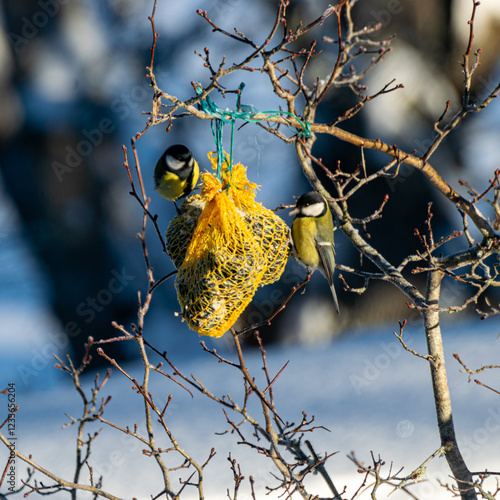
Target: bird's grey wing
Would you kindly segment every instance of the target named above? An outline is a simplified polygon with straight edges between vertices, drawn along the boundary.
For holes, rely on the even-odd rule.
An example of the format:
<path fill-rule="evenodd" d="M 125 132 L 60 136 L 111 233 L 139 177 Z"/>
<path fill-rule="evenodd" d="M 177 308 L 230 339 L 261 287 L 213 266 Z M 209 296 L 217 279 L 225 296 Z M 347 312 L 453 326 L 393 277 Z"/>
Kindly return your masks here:
<path fill-rule="evenodd" d="M 337 296 L 335 290 L 333 280 L 334 271 L 335 267 L 335 256 L 334 247 L 332 243 L 328 242 L 323 242 L 319 241 L 315 243 L 320 257 L 323 269 L 322 270 L 328 280 L 331 290 L 333 298 L 336 311 L 339 313 L 339 309 Z"/>

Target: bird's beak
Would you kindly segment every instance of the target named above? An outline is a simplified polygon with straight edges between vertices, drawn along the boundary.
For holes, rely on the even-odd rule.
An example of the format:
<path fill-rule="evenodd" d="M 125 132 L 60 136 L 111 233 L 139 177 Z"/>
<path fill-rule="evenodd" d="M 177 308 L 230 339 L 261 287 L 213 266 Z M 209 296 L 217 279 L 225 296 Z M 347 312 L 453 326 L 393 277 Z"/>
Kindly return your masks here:
<path fill-rule="evenodd" d="M 289 214 L 290 216 L 295 215 L 299 213 L 299 209 L 298 208 L 294 208 L 293 210 L 289 212 Z"/>

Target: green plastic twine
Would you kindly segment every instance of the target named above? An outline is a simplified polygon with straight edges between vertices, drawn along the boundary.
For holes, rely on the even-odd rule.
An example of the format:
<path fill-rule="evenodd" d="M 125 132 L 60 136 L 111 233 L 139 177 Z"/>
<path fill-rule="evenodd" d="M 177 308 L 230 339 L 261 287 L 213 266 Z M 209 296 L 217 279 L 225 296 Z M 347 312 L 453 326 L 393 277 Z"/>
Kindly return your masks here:
<path fill-rule="evenodd" d="M 217 177 L 222 182 L 222 171 L 223 161 L 227 162 L 224 155 L 223 148 L 223 128 L 225 124 L 231 124 L 231 138 L 228 170 L 232 175 L 234 135 L 234 128 L 236 119 L 241 119 L 249 123 L 254 123 L 267 120 L 272 117 L 284 114 L 292 117 L 300 123 L 302 130 L 295 128 L 296 133 L 305 137 L 310 137 L 311 133 L 310 124 L 302 120 L 292 113 L 285 111 L 268 111 L 258 112 L 253 105 L 241 105 L 241 98 L 242 92 L 245 86 L 243 81 L 238 88 L 238 95 L 236 104 L 237 110 L 235 111 L 227 109 L 223 110 L 207 96 L 199 103 L 200 109 L 204 112 L 214 117 L 212 121 L 212 131 L 214 138 L 218 158 L 217 161 Z M 199 82 L 195 87 L 196 94 L 201 95 L 203 92 L 203 88 Z M 256 114 L 264 114 L 268 115 L 266 118 L 254 119 Z"/>

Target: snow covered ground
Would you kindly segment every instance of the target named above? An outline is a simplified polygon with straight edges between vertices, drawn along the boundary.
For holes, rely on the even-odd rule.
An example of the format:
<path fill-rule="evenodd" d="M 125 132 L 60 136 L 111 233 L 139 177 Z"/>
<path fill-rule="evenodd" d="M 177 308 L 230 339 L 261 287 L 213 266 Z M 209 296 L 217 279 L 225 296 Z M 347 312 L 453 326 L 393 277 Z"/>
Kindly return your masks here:
<path fill-rule="evenodd" d="M 318 429 L 308 436 L 318 453 L 339 451 L 326 464 L 339 491 L 346 486 L 351 496 L 363 478 L 346 456 L 352 451 L 366 463 L 370 463 L 370 451 L 379 455 L 396 469 L 404 466 L 408 474 L 439 447 L 428 367 L 426 362 L 404 351 L 392 333 L 398 325 L 387 325 L 372 330 L 355 332 L 328 345 L 275 346 L 266 350 L 272 377 L 289 360 L 288 365 L 274 385 L 277 409 L 284 420 L 298 422 L 302 411 L 315 416 L 315 424 L 327 427 L 331 432 Z M 482 364 L 498 364 L 500 349 L 498 338 L 500 322 L 492 319 L 459 324 L 451 322 L 444 325 L 444 340 L 456 430 L 463 454 L 471 470 L 500 470 L 500 396 L 469 382 L 452 355 L 457 352 L 468 365 L 477 368 Z M 244 445 L 237 445 L 238 437 L 230 434 L 216 435 L 228 428 L 221 407 L 196 392 L 193 398 L 170 381 L 158 376 L 152 379 L 152 394 L 161 402 L 174 395 L 167 414 L 169 424 L 180 445 L 200 462 L 204 462 L 213 446 L 217 453 L 205 470 L 206 499 L 224 498 L 233 485 L 227 456 L 237 459 L 247 480 L 242 485 L 239 499 L 251 498 L 247 479 L 252 474 L 259 499 L 264 497 L 264 485 L 272 483 L 273 464 Z M 68 420 L 64 413 L 78 418 L 81 411 L 79 397 L 66 376 L 39 361 L 41 376 L 24 385 L 19 372 L 2 370 L 1 383 L 16 381 L 19 410 L 17 417 L 18 450 L 31 455 L 39 464 L 64 478 L 72 479 L 75 451 L 75 428 L 60 429 Z M 104 474 L 103 489 L 121 498 L 147 499 L 161 490 L 161 476 L 153 460 L 141 454 L 143 445 L 113 429 L 92 423 L 87 432 L 103 429 L 95 442 L 90 460 L 95 476 Z M 201 349 L 193 333 L 193 344 L 183 351 L 174 352 L 171 359 L 184 374 L 193 374 L 218 396 L 231 393 L 241 403 L 242 390 L 241 375 L 234 368 L 219 364 L 215 358 Z M 123 426 L 138 424 L 144 433 L 143 401 L 131 388 L 131 383 L 115 369 L 102 394 L 114 395 L 104 414 L 105 418 Z M 428 466 L 427 479 L 411 489 L 418 498 L 452 498 L 434 480 L 449 481 L 449 472 L 444 457 L 433 459 Z M 424 352 L 424 338 L 418 324 L 404 330 L 408 344 L 417 351 Z M 246 354 L 248 366 L 257 378 L 262 377 L 260 354 L 250 349 Z M 330 495 L 319 474 L 310 478 L 310 492 L 324 496 Z M 209 341 L 223 356 L 237 360 L 227 341 Z M 477 375 L 480 380 L 500 389 L 498 371 Z M 18 349 L 30 354 L 36 344 L 28 335 L 24 341 L 16 343 Z M 6 338 L 1 336 L 0 349 L 3 364 L 9 358 Z M 134 376 L 141 377 L 141 362 L 125 367 Z M 158 445 L 166 449 L 169 441 L 158 431 Z M 25 466 L 17 465 L 18 481 L 24 476 Z M 92 385 L 91 377 L 82 379 L 88 392 Z M 0 447 L 0 461 L 5 464 L 6 449 Z M 406 498 L 402 492 L 395 491 L 390 498 Z M 24 362 L 27 367 L 35 359 L 29 354 Z M 167 336 L 161 348 L 170 349 Z M 67 494 L 59 493 L 54 498 L 66 498 Z M 387 489 L 378 498 L 382 498 L 391 491 Z"/>

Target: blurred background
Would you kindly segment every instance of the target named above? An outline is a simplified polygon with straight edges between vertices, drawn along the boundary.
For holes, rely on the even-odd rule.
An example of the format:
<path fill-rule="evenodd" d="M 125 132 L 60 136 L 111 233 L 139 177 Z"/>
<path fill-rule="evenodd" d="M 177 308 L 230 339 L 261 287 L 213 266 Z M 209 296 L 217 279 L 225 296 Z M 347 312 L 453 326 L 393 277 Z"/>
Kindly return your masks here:
<path fill-rule="evenodd" d="M 146 292 L 147 280 L 140 241 L 135 237 L 141 226 L 142 209 L 129 194 L 129 180 L 123 165 L 122 145 L 130 146 L 130 139 L 145 127 L 152 96 L 145 70 L 150 58 L 152 0 L 3 0 L 0 4 L 0 310 L 0 371 L 14 371 L 23 384 L 49 386 L 54 374 L 52 352 L 69 353 L 78 360 L 88 335 L 97 339 L 115 336 L 111 321 L 128 326 L 137 319 L 137 291 Z M 464 81 L 459 62 L 467 44 L 472 1 L 359 0 L 353 14 L 356 27 L 382 23 L 376 40 L 394 35 L 391 54 L 366 77 L 367 93 L 374 94 L 393 78 L 405 88 L 373 100 L 357 117 L 340 125 L 365 137 L 377 138 L 421 155 L 433 139 L 433 125 L 451 100 L 450 113 L 458 110 Z M 228 31 L 236 27 L 259 44 L 273 24 L 277 2 L 260 0 L 250 7 L 242 0 L 158 0 L 155 25 L 159 34 L 154 71 L 160 88 L 185 100 L 194 95 L 190 81 L 209 82 L 209 73 L 196 53 L 208 46 L 215 66 L 224 55 L 228 66 L 243 59 L 248 49 L 213 31 L 195 10 L 201 8 Z M 404 297 L 391 286 L 374 283 L 362 297 L 345 291 L 338 281 L 342 315 L 335 316 L 326 280 L 314 275 L 305 295 L 293 296 L 292 303 L 262 335 L 267 342 L 325 342 L 364 325 L 413 317 Z M 364 218 L 378 208 L 387 193 L 390 197 L 382 219 L 369 224 L 370 242 L 395 265 L 420 246 L 412 231 L 425 227 L 428 203 L 432 200 L 437 238 L 460 228 L 460 217 L 432 190 L 420 174 L 404 166 L 398 179 L 374 183 L 351 200 L 351 215 Z M 446 140 L 431 162 L 453 187 L 466 194 L 457 181 L 461 177 L 483 191 L 499 164 L 500 107 L 495 102 L 483 112 L 470 118 Z M 249 178 L 261 186 L 257 199 L 270 209 L 291 202 L 308 188 L 292 148 L 251 123 L 236 132 L 234 158 L 248 167 Z M 209 166 L 205 155 L 215 148 L 209 122 L 188 118 L 175 121 L 168 135 L 165 126 L 152 127 L 136 144 L 152 210 L 163 233 L 176 210 L 153 190 L 152 175 L 156 160 L 169 144 L 184 143 L 194 152 L 203 170 Z M 500 5 L 497 0 L 483 0 L 477 12 L 473 50 L 482 49 L 481 62 L 474 79 L 473 96 L 481 101 L 500 81 Z M 189 356 L 189 347 L 200 339 L 173 315 L 179 308 L 172 279 L 157 289 L 146 323 L 146 333 L 157 347 Z M 280 283 L 259 291 L 240 324 L 263 321 L 305 276 L 305 271 L 291 260 Z M 264 75 L 244 72 L 226 80 L 227 87 L 236 88 L 243 78 L 246 84 L 242 102 L 263 110 L 279 109 L 280 104 Z M 359 150 L 332 138 L 321 137 L 314 152 L 329 166 L 353 171 L 361 160 Z M 337 35 L 333 18 L 308 34 L 308 41 L 317 36 L 324 59 L 313 66 L 324 78 L 335 58 L 335 46 L 323 43 L 321 37 Z M 354 95 L 347 89 L 331 92 L 317 120 L 329 122 L 356 103 Z M 291 1 L 288 24 L 313 21 L 328 7 L 328 1 Z M 174 270 L 150 224 L 147 244 L 157 279 Z M 361 264 L 348 241 L 336 232 L 337 260 L 348 265 Z M 367 168 L 372 171 L 385 164 L 386 158 L 366 151 Z M 124 342 L 110 345 L 109 354 L 123 360 L 129 353 Z M 234 99 L 213 94 L 220 107 L 235 108 Z M 451 303 L 461 302 L 453 283 L 443 297 Z M 353 287 L 362 283 L 346 276 Z M 279 214 L 290 224 L 286 211 Z"/>

